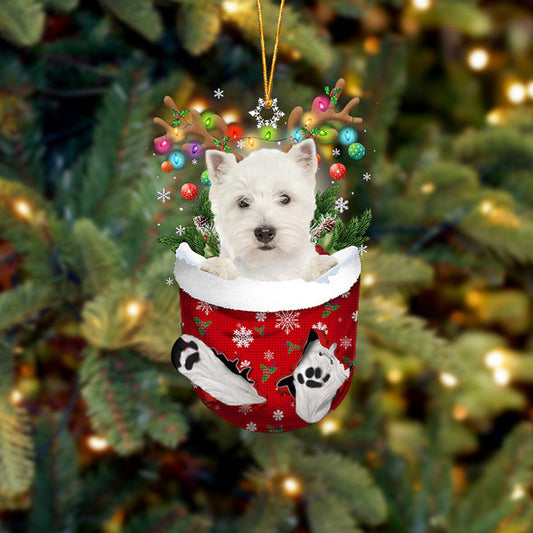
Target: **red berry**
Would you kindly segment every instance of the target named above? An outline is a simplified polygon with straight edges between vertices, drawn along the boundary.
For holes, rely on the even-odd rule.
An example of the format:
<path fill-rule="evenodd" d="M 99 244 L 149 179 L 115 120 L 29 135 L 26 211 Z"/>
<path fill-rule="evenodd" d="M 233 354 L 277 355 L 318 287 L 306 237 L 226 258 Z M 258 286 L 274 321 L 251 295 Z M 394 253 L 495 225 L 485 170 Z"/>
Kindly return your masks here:
<path fill-rule="evenodd" d="M 183 198 L 187 200 L 191 200 L 195 198 L 197 195 L 197 188 L 194 184 L 190 183 L 186 183 L 182 185 L 180 192 Z"/>
<path fill-rule="evenodd" d="M 329 168 L 329 173 L 332 179 L 337 180 L 339 180 L 345 177 L 346 173 L 346 167 L 341 163 L 335 163 Z"/>

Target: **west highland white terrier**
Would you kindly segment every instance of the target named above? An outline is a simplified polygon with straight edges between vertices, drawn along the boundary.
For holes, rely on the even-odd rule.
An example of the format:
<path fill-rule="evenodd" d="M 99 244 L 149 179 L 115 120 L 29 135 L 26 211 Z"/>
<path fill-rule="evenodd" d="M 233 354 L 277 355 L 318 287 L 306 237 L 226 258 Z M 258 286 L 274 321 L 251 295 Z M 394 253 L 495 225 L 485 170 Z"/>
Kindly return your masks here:
<path fill-rule="evenodd" d="M 240 276 L 260 280 L 283 280 L 299 278 L 309 281 L 316 279 L 335 265 L 338 261 L 329 255 L 319 255 L 310 240 L 309 228 L 315 209 L 315 193 L 317 162 L 315 143 L 311 138 L 293 146 L 288 153 L 270 149 L 259 149 L 237 164 L 234 155 L 212 149 L 206 152 L 206 160 L 211 186 L 209 193 L 214 219 L 215 228 L 220 238 L 220 256 L 205 260 L 199 267 L 203 270 L 225 279 L 233 279 Z"/>

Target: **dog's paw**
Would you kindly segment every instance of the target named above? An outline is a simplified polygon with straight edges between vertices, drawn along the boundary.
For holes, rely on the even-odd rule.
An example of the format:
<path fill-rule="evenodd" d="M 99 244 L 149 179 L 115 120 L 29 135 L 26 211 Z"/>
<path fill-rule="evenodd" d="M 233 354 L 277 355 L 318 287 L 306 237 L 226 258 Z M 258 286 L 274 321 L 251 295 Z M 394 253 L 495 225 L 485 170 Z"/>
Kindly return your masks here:
<path fill-rule="evenodd" d="M 202 262 L 199 269 L 221 278 L 230 280 L 237 278 L 237 270 L 234 264 L 231 260 L 224 258 L 216 257 L 212 257 Z"/>
<path fill-rule="evenodd" d="M 330 377 L 330 373 L 323 375 L 323 370 L 319 367 L 308 367 L 305 371 L 305 376 L 301 373 L 297 373 L 297 379 L 300 384 L 310 388 L 321 388 L 328 381 Z"/>
<path fill-rule="evenodd" d="M 317 255 L 306 264 L 304 268 L 303 277 L 304 281 L 312 281 L 316 279 L 336 265 L 339 261 L 337 259 L 329 255 Z"/>

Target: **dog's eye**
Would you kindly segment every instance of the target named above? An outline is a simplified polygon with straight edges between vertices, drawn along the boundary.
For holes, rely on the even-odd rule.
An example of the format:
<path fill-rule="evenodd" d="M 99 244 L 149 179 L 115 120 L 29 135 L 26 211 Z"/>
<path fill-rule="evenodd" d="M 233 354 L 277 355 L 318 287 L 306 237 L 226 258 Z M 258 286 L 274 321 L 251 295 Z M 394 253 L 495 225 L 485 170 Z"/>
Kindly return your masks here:
<path fill-rule="evenodd" d="M 241 208 L 245 208 L 249 207 L 250 204 L 249 203 L 246 199 L 240 199 L 238 202 L 238 206 Z"/>
<path fill-rule="evenodd" d="M 291 200 L 289 196 L 285 194 L 281 196 L 280 203 L 284 204 L 285 205 L 289 204 Z"/>

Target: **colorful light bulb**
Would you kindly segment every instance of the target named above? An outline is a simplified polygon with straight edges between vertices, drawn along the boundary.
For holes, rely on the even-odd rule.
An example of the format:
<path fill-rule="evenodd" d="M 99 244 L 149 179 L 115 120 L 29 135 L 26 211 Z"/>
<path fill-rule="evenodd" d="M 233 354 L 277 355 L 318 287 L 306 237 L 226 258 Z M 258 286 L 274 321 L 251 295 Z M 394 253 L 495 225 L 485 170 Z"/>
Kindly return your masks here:
<path fill-rule="evenodd" d="M 172 149 L 172 145 L 170 141 L 168 141 L 164 135 L 163 137 L 159 137 L 155 139 L 154 138 L 153 145 L 154 151 L 159 155 L 163 155 L 167 153 Z"/>
<path fill-rule="evenodd" d="M 192 158 L 197 158 L 202 157 L 204 151 L 203 147 L 200 143 L 196 142 L 190 142 L 192 143 L 187 143 L 182 146 L 182 151 L 187 157 Z"/>
<path fill-rule="evenodd" d="M 172 152 L 169 156 L 168 160 L 172 163 L 174 170 L 178 170 L 184 167 L 186 163 L 186 157 L 184 153 L 178 150 Z"/>
<path fill-rule="evenodd" d="M 313 112 L 323 113 L 326 112 L 330 104 L 330 99 L 328 96 L 324 95 L 318 95 L 313 99 L 311 107 Z"/>
<path fill-rule="evenodd" d="M 352 144 L 357 141 L 358 135 L 355 129 L 349 126 L 346 126 L 341 129 L 339 133 L 339 141 L 343 146 L 348 146 Z"/>

